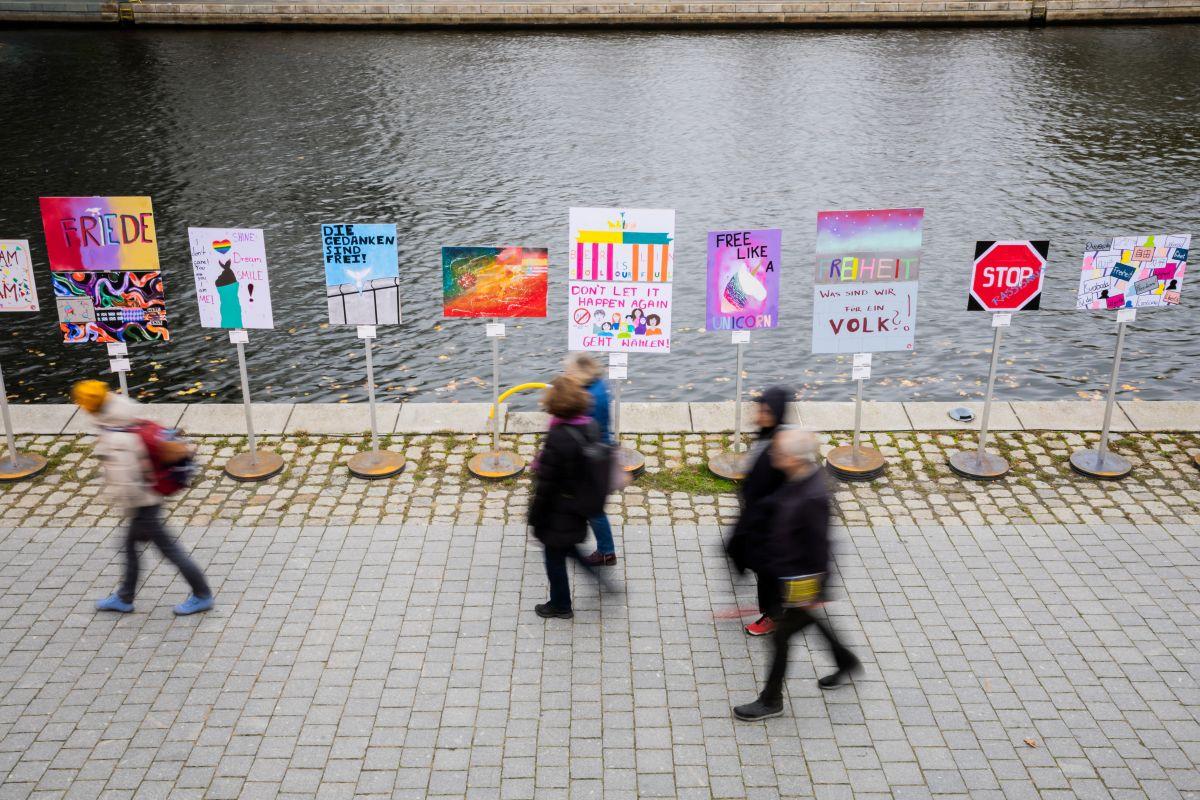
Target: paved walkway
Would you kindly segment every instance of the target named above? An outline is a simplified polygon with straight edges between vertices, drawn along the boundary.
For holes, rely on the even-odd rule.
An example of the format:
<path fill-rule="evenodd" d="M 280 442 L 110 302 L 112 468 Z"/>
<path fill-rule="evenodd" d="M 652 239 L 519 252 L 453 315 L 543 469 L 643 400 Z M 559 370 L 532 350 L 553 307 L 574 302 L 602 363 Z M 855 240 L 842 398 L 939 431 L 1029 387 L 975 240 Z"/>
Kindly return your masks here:
<path fill-rule="evenodd" d="M 90 603 L 114 585 L 118 572 L 115 531 L 48 527 L 0 529 L 0 798 L 537 797 L 778 797 L 1167 798 L 1200 796 L 1200 532 L 1194 526 L 1056 525 L 842 529 L 838 548 L 845 593 L 829 611 L 867 663 L 866 675 L 851 688 L 821 694 L 813 679 L 828 667 L 827 653 L 797 648 L 787 695 L 791 716 L 755 724 L 735 723 L 728 708 L 753 696 L 765 663 L 766 643 L 749 640 L 721 612 L 751 604 L 752 586 L 730 575 L 715 527 L 680 524 L 623 528 L 619 575 L 628 593 L 602 596 L 586 581 L 575 583 L 576 620 L 543 622 L 530 609 L 546 592 L 538 553 L 519 526 L 441 526 L 410 522 L 397 526 L 188 528 L 183 534 L 214 582 L 220 604 L 210 615 L 174 620 L 169 606 L 183 594 L 182 582 L 154 557 L 133 616 L 97 616 Z"/>

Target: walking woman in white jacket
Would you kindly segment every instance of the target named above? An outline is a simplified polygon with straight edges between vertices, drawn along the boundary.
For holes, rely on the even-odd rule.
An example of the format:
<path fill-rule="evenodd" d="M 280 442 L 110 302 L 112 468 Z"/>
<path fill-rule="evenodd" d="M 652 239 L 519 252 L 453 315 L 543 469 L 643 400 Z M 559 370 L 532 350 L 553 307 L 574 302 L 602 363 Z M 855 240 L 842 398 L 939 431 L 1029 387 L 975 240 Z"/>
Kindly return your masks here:
<path fill-rule="evenodd" d="M 136 429 L 138 404 L 124 396 L 110 392 L 107 383 L 87 379 L 76 384 L 72 392 L 74 403 L 91 415 L 98 428 L 95 452 L 100 460 L 109 495 L 113 503 L 126 511 L 130 519 L 125 545 L 126 566 L 121 587 L 96 604 L 98 610 L 131 613 L 134 609 L 133 602 L 140 573 L 139 550 L 141 543 L 151 542 L 178 568 L 191 587 L 192 594 L 173 609 L 178 616 L 210 610 L 215 601 L 203 573 L 164 528 L 161 507 L 164 498 L 153 487 L 154 467 L 145 443 Z"/>

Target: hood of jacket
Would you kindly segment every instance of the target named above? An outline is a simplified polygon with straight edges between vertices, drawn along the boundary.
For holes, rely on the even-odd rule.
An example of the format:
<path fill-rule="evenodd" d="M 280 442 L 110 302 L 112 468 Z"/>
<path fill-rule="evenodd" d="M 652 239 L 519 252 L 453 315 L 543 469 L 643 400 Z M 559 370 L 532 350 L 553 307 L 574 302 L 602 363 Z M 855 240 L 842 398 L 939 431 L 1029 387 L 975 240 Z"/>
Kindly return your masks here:
<path fill-rule="evenodd" d="M 124 395 L 110 392 L 94 416 L 95 423 L 101 427 L 108 428 L 122 428 L 133 424 L 138 419 L 139 404 Z"/>
<path fill-rule="evenodd" d="M 775 425 L 768 428 L 762 428 L 758 436 L 764 439 L 771 438 L 783 423 L 788 401 L 795 397 L 795 392 L 789 387 L 775 386 L 769 388 L 764 391 L 758 402 L 769 409 L 776 421 Z"/>

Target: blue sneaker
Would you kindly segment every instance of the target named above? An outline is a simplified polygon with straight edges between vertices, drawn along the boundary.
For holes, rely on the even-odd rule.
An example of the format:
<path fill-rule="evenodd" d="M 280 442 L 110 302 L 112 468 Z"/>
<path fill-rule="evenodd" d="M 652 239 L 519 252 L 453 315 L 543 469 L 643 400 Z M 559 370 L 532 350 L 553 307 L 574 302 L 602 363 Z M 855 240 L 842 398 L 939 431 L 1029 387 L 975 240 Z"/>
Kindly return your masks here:
<path fill-rule="evenodd" d="M 180 616 L 184 616 L 213 609 L 214 604 L 214 599 L 212 595 L 202 598 L 195 595 L 190 595 L 184 602 L 174 607 L 174 613 Z"/>
<path fill-rule="evenodd" d="M 96 609 L 99 611 L 112 611 L 122 613 L 131 613 L 134 609 L 133 604 L 122 600 L 115 592 L 109 596 L 96 602 Z"/>

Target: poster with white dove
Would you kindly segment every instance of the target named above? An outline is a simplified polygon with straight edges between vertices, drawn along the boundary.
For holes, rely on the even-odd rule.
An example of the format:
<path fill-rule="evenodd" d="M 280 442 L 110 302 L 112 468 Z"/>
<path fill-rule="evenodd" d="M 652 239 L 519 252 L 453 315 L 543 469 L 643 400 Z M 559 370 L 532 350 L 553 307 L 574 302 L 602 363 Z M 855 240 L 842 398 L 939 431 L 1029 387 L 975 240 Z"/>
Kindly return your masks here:
<path fill-rule="evenodd" d="M 401 318 L 397 250 L 397 233 L 395 224 L 326 224 L 321 226 L 322 246 L 326 276 L 327 298 L 330 325 L 379 325 L 398 324 Z"/>

